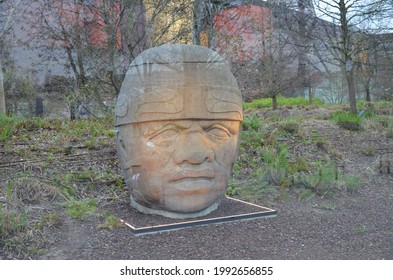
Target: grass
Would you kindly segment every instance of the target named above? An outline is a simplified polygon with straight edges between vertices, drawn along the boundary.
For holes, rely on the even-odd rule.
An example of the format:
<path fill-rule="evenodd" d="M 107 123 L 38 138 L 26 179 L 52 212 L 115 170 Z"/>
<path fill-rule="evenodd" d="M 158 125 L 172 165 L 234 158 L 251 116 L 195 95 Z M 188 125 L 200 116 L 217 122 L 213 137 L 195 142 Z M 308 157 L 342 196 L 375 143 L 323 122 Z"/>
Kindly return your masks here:
<path fill-rule="evenodd" d="M 368 146 L 360 148 L 360 153 L 364 154 L 362 155 L 370 156 L 374 156 L 378 153 L 377 152 L 376 148 L 370 145 L 368 145 Z"/>
<path fill-rule="evenodd" d="M 62 224 L 63 222 L 61 215 L 58 213 L 47 213 L 40 217 L 39 222 L 37 225 L 38 228 L 47 227 L 49 228 L 56 227 Z"/>
<path fill-rule="evenodd" d="M 18 234 L 25 232 L 27 228 L 27 215 L 25 212 L 21 212 L 11 211 L 2 205 L 0 205 L 0 240 L 7 240 Z"/>
<path fill-rule="evenodd" d="M 370 230 L 370 228 L 365 225 L 361 224 L 357 224 L 359 225 L 356 225 L 355 230 L 360 233 L 368 233 Z"/>
<path fill-rule="evenodd" d="M 256 131 L 260 128 L 262 121 L 261 123 L 261 119 L 255 116 L 249 116 L 245 118 L 242 124 L 242 127 L 244 131 L 248 131 L 251 130 Z"/>
<path fill-rule="evenodd" d="M 263 120 L 250 112 L 245 117 L 238 160 L 234 167 L 234 176 L 227 190 L 228 195 L 235 196 L 254 201 L 267 195 L 274 199 L 278 198 L 286 201 L 290 192 L 297 193 L 298 199 L 311 199 L 318 197 L 331 199 L 344 194 L 352 194 L 358 191 L 363 183 L 359 177 L 346 174 L 338 169 L 333 158 L 339 158 L 325 136 L 316 128 L 311 130 L 309 137 L 303 131 L 301 119 L 291 119 L 271 118 Z M 318 159 L 310 159 L 304 156 L 296 156 L 288 149 L 287 144 L 293 142 L 311 147 L 309 151 L 314 151 L 325 155 Z M 335 115 L 338 121 L 350 119 L 346 112 L 344 117 L 340 114 Z M 372 155 L 376 148 L 364 149 L 364 153 Z"/>
<path fill-rule="evenodd" d="M 67 206 L 66 213 L 68 214 L 74 218 L 77 219 L 82 219 L 90 217 L 94 215 L 97 209 L 96 200 L 91 198 L 88 198 L 77 201 L 78 200 L 71 200 L 65 203 L 66 208 Z"/>
<path fill-rule="evenodd" d="M 0 142 L 2 142 L 4 143 L 7 139 L 11 137 L 13 132 L 13 129 L 17 121 L 17 118 L 15 117 L 9 117 L 2 114 L 0 114 Z"/>
<path fill-rule="evenodd" d="M 105 221 L 97 226 L 100 229 L 104 229 L 113 230 L 117 228 L 123 227 L 123 225 L 118 218 L 112 215 L 108 214 L 106 214 L 105 216 L 104 214 Z"/>
<path fill-rule="evenodd" d="M 311 199 L 315 197 L 328 198 L 332 198 L 344 194 L 352 194 L 358 191 L 362 184 L 362 180 L 358 177 L 349 175 L 339 171 L 334 162 L 327 156 L 323 159 L 315 161 L 311 161 L 304 157 L 293 157 L 289 152 L 286 146 L 276 141 L 271 144 L 267 144 L 261 140 L 257 142 L 251 137 L 256 137 L 257 133 L 247 133 L 242 137 L 241 152 L 239 159 L 234 168 L 234 177 L 227 191 L 227 195 L 239 196 L 245 199 L 254 200 L 267 194 L 276 198 L 287 199 L 288 193 L 291 189 L 299 189 L 298 196 L 301 199 Z M 236 186 L 236 182 L 241 181 L 242 188 Z"/>
<path fill-rule="evenodd" d="M 310 105 L 308 100 L 300 97 L 296 98 L 285 98 L 281 96 L 277 97 L 277 102 L 278 106 L 285 106 L 283 105 L 292 106 L 308 106 Z M 272 99 L 270 98 L 262 98 L 260 99 L 256 99 L 250 102 L 244 102 L 243 106 L 245 110 L 250 109 L 271 108 L 272 106 Z M 313 99 L 313 104 L 316 105 L 322 105 L 323 103 L 324 102 L 320 99 L 316 98 Z"/>
<path fill-rule="evenodd" d="M 101 162 L 97 160 L 100 156 L 113 156 L 114 140 L 113 119 L 64 121 L 47 119 L 33 119 L 29 120 L 3 116 L 0 120 L 4 153 L 12 158 L 25 159 L 33 161 L 8 180 L 1 191 L 1 196 L 8 200 L 17 197 L 24 198 L 19 208 L 6 208 L 2 206 L 0 229 L 3 235 L 0 242 L 6 241 L 8 248 L 24 247 L 26 252 L 35 250 L 35 246 L 28 248 L 26 241 L 32 241 L 30 231 L 54 228 L 60 225 L 67 215 L 75 219 L 98 219 L 97 228 L 113 230 L 120 226 L 115 215 L 102 210 L 102 204 L 116 203 L 124 197 L 128 201 L 127 189 L 117 168 L 117 160 Z M 252 202 L 264 200 L 267 204 L 277 200 L 285 202 L 291 199 L 312 200 L 318 197 L 328 199 L 326 203 L 319 204 L 316 208 L 334 211 L 336 208 L 334 199 L 342 195 L 350 195 L 357 192 L 363 183 L 361 178 L 343 172 L 336 164 L 331 151 L 334 147 L 321 127 L 311 127 L 308 134 L 303 119 L 288 118 L 272 111 L 265 119 L 260 117 L 251 109 L 245 116 L 238 159 L 233 168 L 233 176 L 227 190 L 227 194 Z M 364 129 L 370 129 L 374 126 L 383 135 L 388 136 L 389 129 L 393 127 L 390 118 L 376 114 L 356 119 Z M 23 206 L 33 204 L 39 207 L 42 202 L 51 202 L 55 195 L 56 199 L 51 205 L 56 206 L 41 212 L 39 217 L 31 217 L 29 212 L 24 211 Z M 305 106 L 309 103 L 299 100 L 285 99 L 282 104 L 290 106 Z M 338 113 L 332 114 L 331 120 L 337 121 L 351 119 L 345 111 L 341 117 Z M 377 150 L 373 147 L 364 147 L 361 153 L 372 156 Z M 261 101 L 254 101 L 244 107 L 259 108 Z M 45 188 L 30 187 L 41 184 Z M 18 148 L 14 147 L 17 142 Z"/>
<path fill-rule="evenodd" d="M 353 131 L 358 131 L 362 130 L 362 121 L 360 116 L 349 112 L 334 112 L 336 113 L 332 113 L 330 118 L 335 122 L 341 127 L 348 130 Z"/>
<path fill-rule="evenodd" d="M 335 163 L 329 159 L 326 161 L 317 161 L 314 165 L 312 171 L 307 174 L 302 174 L 300 177 L 300 183 L 304 186 L 306 190 L 311 190 L 319 196 L 323 198 L 324 197 L 331 198 L 341 193 L 352 194 L 358 191 L 362 183 L 361 179 L 358 177 L 345 174 L 339 171 Z"/>
<path fill-rule="evenodd" d="M 114 158 L 114 137 L 113 118 L 102 119 L 69 121 L 57 119 L 25 118 L 19 118 L 2 115 L 0 119 L 0 164 L 6 164 L 5 168 L 1 166 L 0 191 L 0 201 L 5 201 L 0 210 L 0 248 L 11 258 L 21 259 L 34 257 L 33 255 L 44 253 L 46 234 L 51 232 L 51 228 L 55 228 L 62 224 L 67 216 L 81 220 L 90 218 L 99 219 L 104 215 L 105 221 L 98 228 L 114 229 L 118 227 L 117 220 L 109 214 L 103 214 L 96 197 L 102 199 L 106 205 L 117 202 L 124 197 L 128 196 L 122 176 L 116 167 L 118 163 Z M 10 163 L 12 168 L 8 167 Z"/>

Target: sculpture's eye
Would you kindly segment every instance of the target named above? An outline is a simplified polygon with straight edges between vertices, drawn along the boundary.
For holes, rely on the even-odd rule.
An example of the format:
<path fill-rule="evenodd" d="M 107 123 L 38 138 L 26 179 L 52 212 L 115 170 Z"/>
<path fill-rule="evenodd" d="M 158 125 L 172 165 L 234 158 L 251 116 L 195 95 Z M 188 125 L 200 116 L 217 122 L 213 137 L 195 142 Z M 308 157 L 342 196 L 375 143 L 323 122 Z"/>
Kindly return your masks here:
<path fill-rule="evenodd" d="M 179 134 L 179 131 L 177 127 L 173 125 L 168 125 L 164 127 L 153 133 L 149 138 L 149 140 L 153 142 L 155 144 L 162 146 L 167 146 L 175 142 Z"/>
<path fill-rule="evenodd" d="M 227 128 L 219 124 L 216 124 L 206 129 L 207 136 L 214 141 L 224 141 L 230 138 L 231 136 L 231 134 Z"/>

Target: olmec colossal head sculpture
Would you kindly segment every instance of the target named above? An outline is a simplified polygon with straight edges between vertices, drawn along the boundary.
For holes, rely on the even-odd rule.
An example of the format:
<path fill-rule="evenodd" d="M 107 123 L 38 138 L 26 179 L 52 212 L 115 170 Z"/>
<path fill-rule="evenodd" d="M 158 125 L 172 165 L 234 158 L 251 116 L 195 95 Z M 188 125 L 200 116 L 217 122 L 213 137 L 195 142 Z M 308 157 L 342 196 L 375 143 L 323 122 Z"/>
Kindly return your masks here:
<path fill-rule="evenodd" d="M 240 129 L 243 118 L 241 93 L 234 77 L 222 57 L 212 50 L 200 46 L 188 45 L 165 45 L 142 52 L 131 64 L 121 88 L 116 107 L 117 148 L 125 179 L 130 191 L 132 206 L 143 213 L 156 214 L 174 218 L 196 217 L 205 215 L 216 209 L 225 192 L 238 151 Z"/>

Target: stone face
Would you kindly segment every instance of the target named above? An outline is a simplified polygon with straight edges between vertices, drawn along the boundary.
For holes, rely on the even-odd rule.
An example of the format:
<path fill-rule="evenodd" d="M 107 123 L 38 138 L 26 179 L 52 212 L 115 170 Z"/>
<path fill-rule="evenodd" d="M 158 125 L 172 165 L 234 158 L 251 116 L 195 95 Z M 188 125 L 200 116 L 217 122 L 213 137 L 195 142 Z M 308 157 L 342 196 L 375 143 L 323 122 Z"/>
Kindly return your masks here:
<path fill-rule="evenodd" d="M 141 212 L 177 218 L 195 217 L 207 214 L 215 209 L 224 195 L 238 151 L 241 123 L 243 119 L 241 94 L 236 81 L 222 57 L 212 50 L 200 46 L 188 45 L 165 45 L 142 52 L 131 64 L 121 88 L 116 107 L 117 150 L 131 196 L 131 204 Z"/>

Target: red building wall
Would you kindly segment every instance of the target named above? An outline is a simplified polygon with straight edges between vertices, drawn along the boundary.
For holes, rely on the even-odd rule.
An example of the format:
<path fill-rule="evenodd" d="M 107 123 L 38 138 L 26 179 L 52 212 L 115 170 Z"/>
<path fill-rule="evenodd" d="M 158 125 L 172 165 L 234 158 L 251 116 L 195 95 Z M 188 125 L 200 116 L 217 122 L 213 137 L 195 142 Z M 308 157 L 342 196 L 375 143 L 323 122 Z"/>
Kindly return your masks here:
<path fill-rule="evenodd" d="M 215 43 L 216 49 L 226 57 L 230 61 L 259 60 L 263 57 L 264 42 L 266 38 L 271 32 L 270 18 L 271 14 L 271 10 L 267 8 L 253 5 L 246 5 L 232 8 L 217 12 L 214 19 L 216 35 Z"/>
<path fill-rule="evenodd" d="M 77 33 L 80 28 L 80 35 L 83 37 L 87 35 L 87 39 L 92 46 L 99 48 L 107 48 L 110 37 L 111 30 L 108 29 L 109 26 L 117 26 L 116 31 L 116 47 L 121 49 L 121 33 L 119 21 L 121 9 L 120 4 L 114 4 L 111 8 L 106 10 L 107 15 L 104 15 L 100 8 L 99 3 L 95 6 L 90 6 L 68 3 L 61 1 L 58 6 L 56 11 L 59 23 L 63 25 L 63 28 L 71 33 Z M 67 42 L 63 42 L 63 44 L 67 44 Z M 105 17 L 108 22 L 105 22 Z"/>

